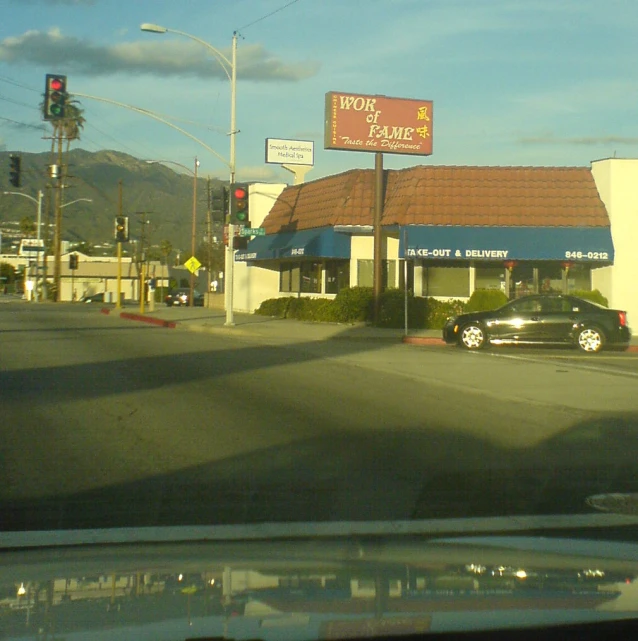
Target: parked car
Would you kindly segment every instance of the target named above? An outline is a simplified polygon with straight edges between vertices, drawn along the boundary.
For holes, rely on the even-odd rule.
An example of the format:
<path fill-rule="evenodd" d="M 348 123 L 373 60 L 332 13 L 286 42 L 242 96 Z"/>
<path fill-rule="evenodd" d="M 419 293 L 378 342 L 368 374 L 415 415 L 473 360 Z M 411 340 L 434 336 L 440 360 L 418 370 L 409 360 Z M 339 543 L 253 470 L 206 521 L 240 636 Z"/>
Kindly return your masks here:
<path fill-rule="evenodd" d="M 188 306 L 190 303 L 190 288 L 180 288 L 178 289 L 172 290 L 165 296 L 165 302 L 168 307 L 177 306 Z M 193 298 L 194 306 L 204 306 L 204 295 L 196 290 L 193 290 Z"/>
<path fill-rule="evenodd" d="M 104 303 L 105 297 L 104 292 L 87 295 L 85 295 L 81 298 L 80 302 L 85 303 Z"/>
<path fill-rule="evenodd" d="M 448 319 L 443 330 L 443 338 L 446 343 L 458 345 L 470 350 L 481 349 L 487 345 L 516 344 L 571 345 L 589 353 L 599 352 L 605 346 L 628 347 L 631 337 L 626 312 L 607 308 L 599 304 L 568 295 L 532 295 L 513 300 L 497 310 L 467 313 Z"/>

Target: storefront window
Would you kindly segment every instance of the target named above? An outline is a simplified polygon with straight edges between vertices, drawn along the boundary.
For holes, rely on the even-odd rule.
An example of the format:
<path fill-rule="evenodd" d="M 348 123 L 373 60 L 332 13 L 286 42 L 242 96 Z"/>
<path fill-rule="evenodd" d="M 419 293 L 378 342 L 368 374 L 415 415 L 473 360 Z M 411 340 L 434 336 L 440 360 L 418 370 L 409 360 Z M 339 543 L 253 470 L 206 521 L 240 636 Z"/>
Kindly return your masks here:
<path fill-rule="evenodd" d="M 537 293 L 536 284 L 534 276 L 534 266 L 526 264 L 520 265 L 520 264 L 513 267 L 510 285 L 512 295 L 517 298 L 519 297 Z"/>
<path fill-rule="evenodd" d="M 384 290 L 390 288 L 397 288 L 396 273 L 396 261 L 392 260 L 383 260 L 382 282 L 382 286 Z"/>
<path fill-rule="evenodd" d="M 436 264 L 428 263 L 423 265 L 422 290 L 424 296 L 463 297 L 469 297 L 470 281 L 469 267 L 466 265 L 461 266 L 448 263 L 446 264 Z"/>
<path fill-rule="evenodd" d="M 357 261 L 357 285 L 360 287 L 373 287 L 373 260 L 361 259 Z"/>
<path fill-rule="evenodd" d="M 301 264 L 301 292 L 306 293 L 321 293 L 322 285 L 322 264 L 318 262 L 305 262 Z"/>
<path fill-rule="evenodd" d="M 361 259 L 357 261 L 357 284 L 361 287 L 373 287 L 373 282 L 374 260 Z M 396 288 L 396 261 L 392 260 L 382 260 L 382 285 L 383 289 Z"/>
<path fill-rule="evenodd" d="M 299 264 L 287 263 L 282 263 L 280 269 L 280 292 L 300 292 L 300 268 Z"/>
<path fill-rule="evenodd" d="M 578 290 L 582 290 L 591 291 L 591 270 L 590 266 L 582 264 L 577 264 L 570 266 L 567 279 L 568 287 L 568 293 Z"/>
<path fill-rule="evenodd" d="M 349 261 L 328 261 L 325 266 L 326 274 L 326 293 L 336 294 L 341 290 L 349 287 L 350 281 L 350 268 Z"/>
<path fill-rule="evenodd" d="M 505 266 L 501 263 L 482 263 L 475 266 L 475 289 L 496 289 L 505 292 Z"/>
<path fill-rule="evenodd" d="M 548 263 L 538 265 L 538 274 L 539 292 L 544 294 L 547 293 L 562 293 L 563 289 L 563 273 L 561 263 Z"/>

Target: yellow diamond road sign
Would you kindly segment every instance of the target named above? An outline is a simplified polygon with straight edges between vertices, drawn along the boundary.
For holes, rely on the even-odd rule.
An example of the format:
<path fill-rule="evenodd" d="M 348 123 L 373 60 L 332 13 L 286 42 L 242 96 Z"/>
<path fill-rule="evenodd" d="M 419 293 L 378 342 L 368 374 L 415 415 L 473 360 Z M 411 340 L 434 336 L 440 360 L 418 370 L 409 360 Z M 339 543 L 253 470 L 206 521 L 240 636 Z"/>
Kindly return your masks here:
<path fill-rule="evenodd" d="M 201 266 L 201 264 L 197 259 L 197 258 L 193 256 L 188 260 L 184 263 L 184 265 L 191 273 L 195 273 Z"/>

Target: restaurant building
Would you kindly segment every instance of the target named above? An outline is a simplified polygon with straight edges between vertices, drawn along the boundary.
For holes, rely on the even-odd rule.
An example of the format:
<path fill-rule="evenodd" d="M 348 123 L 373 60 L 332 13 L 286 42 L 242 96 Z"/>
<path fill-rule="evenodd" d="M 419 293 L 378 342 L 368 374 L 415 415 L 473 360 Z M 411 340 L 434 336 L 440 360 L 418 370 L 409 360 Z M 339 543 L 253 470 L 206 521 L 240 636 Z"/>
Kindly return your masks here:
<path fill-rule="evenodd" d="M 511 298 L 537 292 L 564 292 L 598 289 L 609 299 L 610 306 L 621 307 L 638 319 L 638 298 L 635 284 L 638 279 L 638 252 L 634 251 L 638 236 L 638 196 L 633 186 L 638 183 L 638 160 L 609 159 L 592 162 L 591 167 L 499 167 L 421 166 L 384 172 L 383 251 L 383 287 L 403 287 L 406 272 L 409 288 L 418 296 L 430 296 L 442 299 L 468 299 L 476 288 L 501 289 Z M 264 227 L 267 235 L 251 239 L 246 250 L 236 252 L 235 305 L 238 310 L 253 311 L 264 299 L 285 296 L 333 297 L 345 286 L 373 286 L 373 239 L 374 171 L 358 169 L 283 189 L 270 210 L 251 208 L 251 225 Z"/>

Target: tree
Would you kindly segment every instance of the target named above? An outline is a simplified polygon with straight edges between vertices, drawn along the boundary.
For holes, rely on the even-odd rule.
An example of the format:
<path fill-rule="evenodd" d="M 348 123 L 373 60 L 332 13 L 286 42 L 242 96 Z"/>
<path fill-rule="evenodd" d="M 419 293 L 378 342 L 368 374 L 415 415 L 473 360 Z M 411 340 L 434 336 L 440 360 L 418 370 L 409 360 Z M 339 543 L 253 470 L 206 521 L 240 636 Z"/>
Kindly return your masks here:
<path fill-rule="evenodd" d="M 29 238 L 36 234 L 37 226 L 32 217 L 26 216 L 20 222 L 20 230 L 23 236 Z"/>
<path fill-rule="evenodd" d="M 59 125 L 62 129 L 64 138 L 66 139 L 66 152 L 68 153 L 72 141 L 76 140 L 80 140 L 80 133 L 84 126 L 85 120 L 83 116 L 84 110 L 79 107 L 79 101 L 73 100 L 66 104 L 66 114 L 65 118 L 59 121 Z"/>
<path fill-rule="evenodd" d="M 7 263 L 0 263 L 0 272 L 1 286 L 4 287 L 5 285 L 13 283 L 15 279 L 15 269 L 11 264 Z"/>
<path fill-rule="evenodd" d="M 78 243 L 77 243 L 72 246 L 71 250 L 80 252 L 88 256 L 92 256 L 94 253 L 94 247 L 92 243 L 88 241 L 83 241 Z"/>

